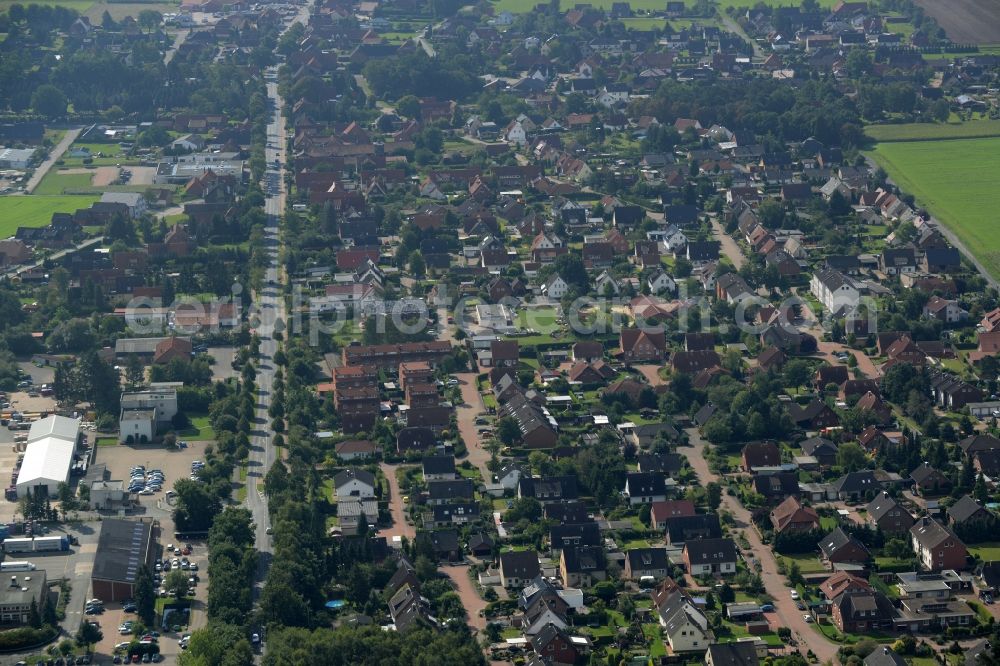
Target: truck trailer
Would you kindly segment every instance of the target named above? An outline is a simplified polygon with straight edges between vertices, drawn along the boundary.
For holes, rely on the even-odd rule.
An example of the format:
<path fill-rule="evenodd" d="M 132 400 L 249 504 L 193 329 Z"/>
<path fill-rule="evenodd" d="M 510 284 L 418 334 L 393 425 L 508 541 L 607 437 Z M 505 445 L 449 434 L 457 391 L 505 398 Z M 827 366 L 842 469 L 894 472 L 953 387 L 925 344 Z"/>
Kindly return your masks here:
<path fill-rule="evenodd" d="M 69 539 L 65 536 L 47 536 L 31 538 L 30 537 L 18 538 L 8 538 L 3 541 L 3 548 L 6 553 L 29 552 L 46 552 L 69 551 Z"/>

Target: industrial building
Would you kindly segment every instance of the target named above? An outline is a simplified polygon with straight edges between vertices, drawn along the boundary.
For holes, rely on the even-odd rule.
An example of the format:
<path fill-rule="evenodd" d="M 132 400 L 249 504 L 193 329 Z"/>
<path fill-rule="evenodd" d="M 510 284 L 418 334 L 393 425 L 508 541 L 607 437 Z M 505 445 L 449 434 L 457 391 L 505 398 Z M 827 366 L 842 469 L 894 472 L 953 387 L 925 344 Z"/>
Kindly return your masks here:
<path fill-rule="evenodd" d="M 51 496 L 55 496 L 60 483 L 67 482 L 69 479 L 80 431 L 80 420 L 53 415 L 33 423 L 29 431 L 27 446 L 17 480 L 16 486 L 18 496 L 22 497 L 29 492 L 44 492 Z"/>
<path fill-rule="evenodd" d="M 113 602 L 134 598 L 138 572 L 142 565 L 152 566 L 153 557 L 153 523 L 148 521 L 108 519 L 101 522 L 101 528 L 92 577 L 93 593 L 95 597 L 105 602 Z"/>
<path fill-rule="evenodd" d="M 9 581 L 4 585 L 0 585 L 0 625 L 8 626 L 28 625 L 32 602 L 36 603 L 40 609 L 45 596 L 48 592 L 46 574 L 44 570 L 38 569 L 19 575 L 11 574 Z"/>
<path fill-rule="evenodd" d="M 26 169 L 31 162 L 36 152 L 36 148 L 24 149 L 4 148 L 0 150 L 0 168 L 19 169 Z"/>

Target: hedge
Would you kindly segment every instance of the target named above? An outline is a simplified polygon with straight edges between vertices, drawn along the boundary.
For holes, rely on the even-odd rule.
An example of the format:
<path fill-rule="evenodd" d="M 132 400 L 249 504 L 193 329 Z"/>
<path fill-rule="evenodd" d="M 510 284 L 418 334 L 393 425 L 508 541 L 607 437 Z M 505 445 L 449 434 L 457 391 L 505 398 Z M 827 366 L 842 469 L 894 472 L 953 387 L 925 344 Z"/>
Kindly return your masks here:
<path fill-rule="evenodd" d="M 58 633 L 56 628 L 48 624 L 40 628 L 23 627 L 0 632 L 0 651 L 12 651 L 41 645 L 50 642 Z"/>

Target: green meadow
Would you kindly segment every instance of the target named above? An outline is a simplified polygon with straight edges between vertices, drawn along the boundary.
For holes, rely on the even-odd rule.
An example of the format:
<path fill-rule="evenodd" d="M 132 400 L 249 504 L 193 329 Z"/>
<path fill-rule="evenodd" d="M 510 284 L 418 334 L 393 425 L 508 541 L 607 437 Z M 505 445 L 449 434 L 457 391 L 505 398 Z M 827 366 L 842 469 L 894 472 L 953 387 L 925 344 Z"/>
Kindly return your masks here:
<path fill-rule="evenodd" d="M 991 138 L 882 142 L 868 154 L 879 163 L 902 190 L 915 196 L 918 203 L 951 229 L 994 276 L 1000 278 L 1000 236 L 995 215 L 1000 208 L 1000 189 L 996 185 L 996 175 L 1000 166 L 1000 136 Z"/>
<path fill-rule="evenodd" d="M 34 227 L 44 226 L 50 222 L 52 214 L 56 212 L 73 212 L 80 208 L 87 208 L 92 203 L 98 200 L 99 196 L 84 195 L 74 196 L 19 195 L 0 197 L 0 238 L 5 238 L 13 235 L 19 226 Z"/>

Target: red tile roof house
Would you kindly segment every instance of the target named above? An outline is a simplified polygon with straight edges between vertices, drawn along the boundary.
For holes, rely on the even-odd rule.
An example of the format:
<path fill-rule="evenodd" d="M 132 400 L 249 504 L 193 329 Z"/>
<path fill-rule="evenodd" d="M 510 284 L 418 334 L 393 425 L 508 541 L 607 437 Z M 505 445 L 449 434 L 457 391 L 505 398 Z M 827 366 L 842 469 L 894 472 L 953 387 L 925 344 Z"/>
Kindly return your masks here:
<path fill-rule="evenodd" d="M 689 500 L 667 500 L 652 502 L 650 514 L 651 528 L 655 530 L 663 530 L 668 519 L 680 516 L 694 516 L 696 512 L 694 504 Z"/>
<path fill-rule="evenodd" d="M 176 358 L 188 360 L 191 358 L 193 347 L 192 342 L 186 338 L 182 338 L 170 337 L 159 342 L 156 346 L 153 358 L 153 362 L 157 364 L 166 364 Z"/>
<path fill-rule="evenodd" d="M 814 509 L 802 505 L 798 498 L 790 496 L 775 508 L 770 515 L 772 526 L 775 533 L 791 532 L 805 532 L 820 528 L 819 516 Z"/>
<path fill-rule="evenodd" d="M 625 362 L 636 361 L 642 362 L 646 361 L 653 362 L 662 360 L 666 352 L 666 342 L 664 332 L 645 331 L 638 329 L 631 329 L 625 328 L 620 331 L 620 356 Z"/>

